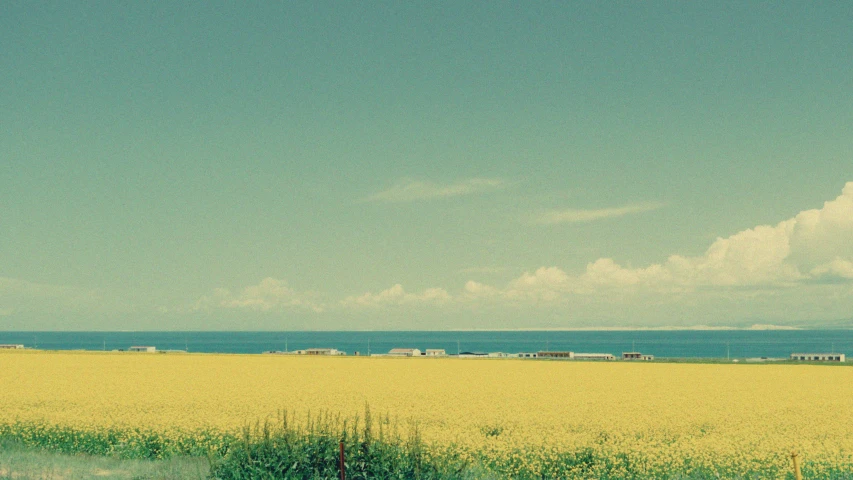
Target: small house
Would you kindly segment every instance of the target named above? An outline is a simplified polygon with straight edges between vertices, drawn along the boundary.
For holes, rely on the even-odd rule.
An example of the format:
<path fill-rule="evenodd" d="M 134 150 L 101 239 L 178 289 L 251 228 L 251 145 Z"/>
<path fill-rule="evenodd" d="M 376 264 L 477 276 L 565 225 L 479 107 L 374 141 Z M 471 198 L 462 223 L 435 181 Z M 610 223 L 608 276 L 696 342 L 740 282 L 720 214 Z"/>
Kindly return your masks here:
<path fill-rule="evenodd" d="M 614 355 L 607 353 L 575 353 L 573 358 L 576 360 L 596 360 L 611 361 L 617 359 Z"/>
<path fill-rule="evenodd" d="M 425 356 L 432 357 L 441 357 L 446 356 L 446 352 L 445 349 L 426 349 L 425 354 Z"/>
<path fill-rule="evenodd" d="M 132 346 L 128 348 L 129 353 L 130 352 L 136 352 L 155 353 L 156 351 L 156 347 L 152 346 Z"/>
<path fill-rule="evenodd" d="M 828 354 L 824 353 L 792 353 L 790 356 L 791 360 L 800 361 L 823 362 L 845 362 L 846 358 L 845 354 L 840 354 L 832 353 Z"/>
<path fill-rule="evenodd" d="M 388 356 L 412 357 L 416 357 L 421 356 L 421 351 L 416 348 L 394 348 L 389 351 Z"/>
<path fill-rule="evenodd" d="M 345 352 L 332 348 L 311 348 L 303 350 L 301 354 L 307 355 L 324 356 L 332 356 L 345 355 Z"/>
<path fill-rule="evenodd" d="M 25 345 L 21 344 L 0 344 L 0 349 L 23 349 Z"/>
<path fill-rule="evenodd" d="M 622 352 L 622 360 L 653 361 L 655 356 L 651 355 L 645 355 L 640 352 Z"/>
<path fill-rule="evenodd" d="M 575 359 L 575 353 L 570 351 L 539 351 L 537 354 L 538 358 L 566 359 Z"/>

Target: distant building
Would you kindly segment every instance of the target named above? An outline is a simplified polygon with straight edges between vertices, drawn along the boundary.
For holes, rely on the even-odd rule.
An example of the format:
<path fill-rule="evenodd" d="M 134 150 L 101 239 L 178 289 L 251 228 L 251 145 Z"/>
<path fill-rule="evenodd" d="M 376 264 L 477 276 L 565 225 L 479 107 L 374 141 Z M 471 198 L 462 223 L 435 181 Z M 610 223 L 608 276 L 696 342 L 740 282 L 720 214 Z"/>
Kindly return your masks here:
<path fill-rule="evenodd" d="M 602 360 L 611 361 L 617 359 L 614 355 L 607 353 L 575 353 L 573 358 L 576 360 Z"/>
<path fill-rule="evenodd" d="M 310 348 L 310 349 L 287 351 L 283 352 L 279 351 L 271 351 L 267 353 L 281 354 L 286 355 L 301 355 L 324 356 L 333 356 L 346 355 L 346 353 L 333 348 Z"/>
<path fill-rule="evenodd" d="M 654 360 L 654 355 L 645 355 L 639 352 L 622 352 L 622 360 L 631 360 L 650 361 Z"/>
<path fill-rule="evenodd" d="M 502 352 L 489 352 L 488 355 L 489 358 L 505 358 L 510 357 L 510 354 Z"/>
<path fill-rule="evenodd" d="M 845 362 L 846 358 L 845 354 L 839 354 L 833 353 L 829 354 L 823 353 L 792 353 L 790 357 L 792 360 L 801 361 L 824 362 Z"/>
<path fill-rule="evenodd" d="M 465 351 L 467 352 L 462 352 L 458 354 L 458 358 L 488 358 L 489 354 L 485 352 L 475 352 Z"/>
<path fill-rule="evenodd" d="M 519 358 L 537 358 L 537 353 L 525 352 L 519 352 L 516 356 Z"/>
<path fill-rule="evenodd" d="M 156 347 L 152 346 L 132 346 L 128 348 L 129 353 L 130 352 L 139 352 L 152 353 L 156 352 Z"/>
<path fill-rule="evenodd" d="M 539 351 L 537 354 L 538 358 L 566 359 L 575 359 L 575 353 L 570 351 Z"/>
<path fill-rule="evenodd" d="M 326 356 L 332 356 L 345 355 L 345 352 L 332 348 L 310 348 L 301 351 L 303 355 Z"/>
<path fill-rule="evenodd" d="M 21 344 L 0 344 L 0 349 L 23 349 L 25 345 Z"/>
<path fill-rule="evenodd" d="M 446 352 L 445 349 L 426 349 L 425 354 L 425 355 L 429 357 L 433 357 L 446 356 Z"/>
<path fill-rule="evenodd" d="M 772 362 L 788 360 L 786 358 L 768 357 L 750 357 L 743 360 L 748 363 L 757 363 Z"/>
<path fill-rule="evenodd" d="M 389 351 L 388 355 L 391 356 L 412 357 L 421 356 L 421 350 L 414 348 L 394 348 Z"/>
<path fill-rule="evenodd" d="M 345 352 L 332 348 L 311 348 L 305 350 L 305 355 L 323 355 L 330 356 L 345 355 Z"/>

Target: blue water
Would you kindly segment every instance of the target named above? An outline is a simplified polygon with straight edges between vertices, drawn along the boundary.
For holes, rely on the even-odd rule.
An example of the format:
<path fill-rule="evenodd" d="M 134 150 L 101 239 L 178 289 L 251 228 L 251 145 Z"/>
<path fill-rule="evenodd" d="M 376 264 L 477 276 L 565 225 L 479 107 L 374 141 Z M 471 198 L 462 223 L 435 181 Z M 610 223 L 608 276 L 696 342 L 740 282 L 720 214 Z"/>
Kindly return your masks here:
<path fill-rule="evenodd" d="M 355 352 L 367 353 L 369 344 L 370 353 L 386 353 L 392 348 L 444 348 L 450 355 L 459 351 L 516 353 L 555 350 L 620 354 L 624 351 L 637 350 L 660 358 L 673 357 L 701 358 L 786 357 L 795 352 L 818 353 L 829 352 L 853 354 L 853 330 L 807 330 L 775 331 L 510 331 L 443 332 L 439 331 L 339 332 L 0 332 L 0 344 L 17 344 L 48 350 L 100 350 L 126 349 L 133 345 L 152 345 L 161 350 L 173 349 L 217 353 L 260 353 L 272 350 L 319 348 L 336 348 L 351 354 Z"/>

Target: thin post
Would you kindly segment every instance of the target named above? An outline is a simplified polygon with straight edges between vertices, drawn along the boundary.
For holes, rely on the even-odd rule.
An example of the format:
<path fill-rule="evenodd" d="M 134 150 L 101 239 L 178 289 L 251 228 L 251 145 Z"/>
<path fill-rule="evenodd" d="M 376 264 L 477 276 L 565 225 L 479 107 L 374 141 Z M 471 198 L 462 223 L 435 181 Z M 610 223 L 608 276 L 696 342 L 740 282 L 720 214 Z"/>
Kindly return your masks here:
<path fill-rule="evenodd" d="M 345 467 L 345 463 L 344 442 L 340 440 L 340 479 L 342 480 L 346 480 Z"/>
<path fill-rule="evenodd" d="M 797 452 L 793 451 L 791 454 L 792 462 L 793 460 L 793 465 L 795 480 L 802 480 L 802 476 L 800 466 L 799 457 Z"/>

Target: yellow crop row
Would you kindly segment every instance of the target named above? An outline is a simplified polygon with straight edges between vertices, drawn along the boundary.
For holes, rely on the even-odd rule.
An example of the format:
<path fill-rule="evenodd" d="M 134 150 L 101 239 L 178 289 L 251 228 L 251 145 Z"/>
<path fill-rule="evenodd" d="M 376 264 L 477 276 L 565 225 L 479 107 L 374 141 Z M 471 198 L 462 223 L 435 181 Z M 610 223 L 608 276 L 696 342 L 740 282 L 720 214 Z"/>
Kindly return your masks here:
<path fill-rule="evenodd" d="M 693 466 L 724 465 L 732 471 L 751 471 L 758 463 L 787 469 L 793 449 L 815 465 L 853 465 L 853 369 L 842 366 L 560 362 L 556 361 L 307 357 L 256 355 L 1 352 L 0 361 L 0 423 L 37 422 L 81 428 L 145 428 L 164 431 L 209 429 L 233 431 L 286 410 L 298 416 L 322 411 L 353 415 L 362 413 L 367 403 L 375 414 L 389 414 L 403 424 L 415 420 L 425 441 L 438 445 L 453 444 L 523 468 L 533 450 L 540 460 L 589 447 L 600 454 L 628 456 L 640 470 L 657 471 L 689 461 Z"/>

